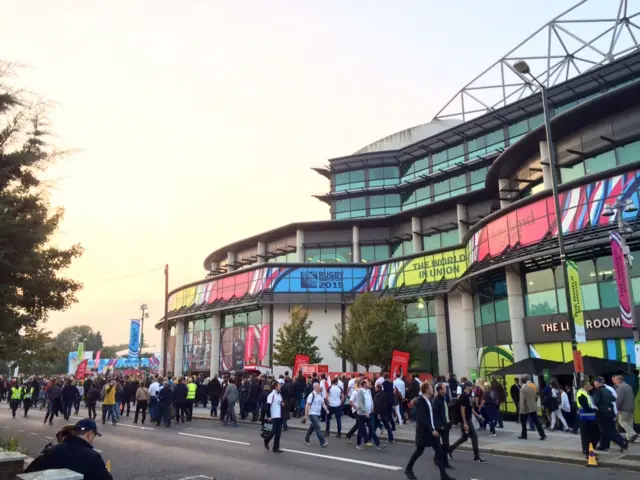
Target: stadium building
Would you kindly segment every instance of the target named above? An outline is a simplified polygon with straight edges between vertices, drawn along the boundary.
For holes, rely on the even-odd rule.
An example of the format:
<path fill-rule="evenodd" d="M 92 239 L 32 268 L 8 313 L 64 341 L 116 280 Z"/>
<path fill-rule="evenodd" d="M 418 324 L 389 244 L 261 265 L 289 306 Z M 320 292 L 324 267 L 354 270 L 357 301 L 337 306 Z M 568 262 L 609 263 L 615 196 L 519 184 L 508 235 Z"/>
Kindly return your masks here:
<path fill-rule="evenodd" d="M 604 6 L 585 1 L 555 18 L 461 89 L 430 122 L 389 136 L 350 155 L 328 160 L 328 166 L 313 169 L 329 181 L 329 192 L 316 197 L 330 207 L 331 220 L 288 224 L 216 249 L 204 261 L 207 277 L 170 292 L 165 345 L 169 371 L 180 372 L 238 370 L 249 364 L 271 367 L 272 339 L 293 305 L 307 305 L 323 358 L 331 371 L 348 371 L 354 367 L 334 355 L 328 344 L 337 324 L 344 324 L 350 303 L 362 292 L 393 296 L 405 304 L 408 320 L 418 325 L 420 346 L 427 354 L 422 369 L 468 376 L 474 368 L 481 375 L 529 356 L 565 361 L 572 359 L 562 272 L 559 266 L 558 244 L 540 86 L 514 71 L 515 60 L 527 61 L 535 78 L 547 88 L 559 175 L 563 230 L 568 257 L 578 264 L 585 313 L 587 342 L 579 344 L 583 354 L 636 363 L 631 329 L 622 328 L 609 237 L 618 219 L 602 215 L 604 206 L 620 200 L 639 203 L 640 173 L 640 44 L 640 12 L 631 12 L 624 1 L 607 3 L 610 20 L 590 17 L 589 8 Z M 640 250 L 637 211 L 623 214 L 634 231 L 625 237 L 633 252 Z M 635 298 L 640 300 L 640 268 L 634 268 L 632 283 Z"/>

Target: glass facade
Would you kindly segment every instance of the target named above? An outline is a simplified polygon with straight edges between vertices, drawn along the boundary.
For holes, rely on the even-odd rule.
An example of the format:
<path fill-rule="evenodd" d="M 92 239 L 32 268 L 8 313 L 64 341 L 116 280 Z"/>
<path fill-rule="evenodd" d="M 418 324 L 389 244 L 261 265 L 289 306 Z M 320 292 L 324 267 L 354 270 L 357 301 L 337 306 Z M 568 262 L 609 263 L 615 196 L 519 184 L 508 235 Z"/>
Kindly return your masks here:
<path fill-rule="evenodd" d="M 612 169 L 618 166 L 629 164 L 635 162 L 640 161 L 640 141 L 636 141 L 616 148 L 585 159 L 569 168 L 561 168 L 561 182 L 567 182 L 579 179 L 589 175 Z"/>
<path fill-rule="evenodd" d="M 459 233 L 458 229 L 445 232 L 440 232 L 428 235 L 423 236 L 423 251 L 427 252 L 427 251 L 439 249 L 440 248 L 454 246 L 460 244 L 459 237 Z"/>
<path fill-rule="evenodd" d="M 254 310 L 252 311 L 223 315 L 221 322 L 222 326 L 220 336 L 220 371 L 228 371 L 232 370 L 239 371 L 243 370 L 245 366 L 256 365 L 271 367 L 271 325 L 263 322 L 262 310 Z"/>
<path fill-rule="evenodd" d="M 374 195 L 369 198 L 369 216 L 374 216 L 389 215 L 400 212 L 401 209 L 400 194 L 386 194 L 384 195 Z"/>
<path fill-rule="evenodd" d="M 396 166 L 385 166 L 366 169 L 362 169 L 346 172 L 336 173 L 333 182 L 333 191 L 337 192 L 342 191 L 361 189 L 367 187 L 375 187 L 392 186 L 397 185 L 400 181 L 400 169 Z"/>
<path fill-rule="evenodd" d="M 506 279 L 503 271 L 490 279 L 482 279 L 474 282 L 473 307 L 474 305 L 474 318 L 476 327 L 494 324 L 502 322 L 507 322 L 510 320 L 506 284 Z"/>
<path fill-rule="evenodd" d="M 306 262 L 313 263 L 352 263 L 352 251 L 350 246 L 342 247 L 332 247 L 306 248 L 305 251 Z"/>
<path fill-rule="evenodd" d="M 368 186 L 370 187 L 391 186 L 399 184 L 399 168 L 393 166 L 389 167 L 385 166 L 386 167 L 378 167 L 369 169 L 369 173 Z"/>
<path fill-rule="evenodd" d="M 212 346 L 212 316 L 187 321 L 185 323 L 183 341 L 183 374 L 198 372 L 208 372 L 211 364 Z"/>
<path fill-rule="evenodd" d="M 469 161 L 492 154 L 505 147 L 505 137 L 503 129 L 500 129 L 475 138 L 468 141 L 467 145 L 468 149 L 468 157 Z"/>
<path fill-rule="evenodd" d="M 412 254 L 414 253 L 413 244 L 412 240 L 408 240 L 400 242 L 391 243 L 391 257 L 394 258 Z"/>
<path fill-rule="evenodd" d="M 560 266 L 556 268 L 527 272 L 525 276 L 525 316 L 540 316 L 567 312 L 563 274 Z M 584 310 L 595 310 L 603 308 L 619 308 L 619 303 L 617 289 L 615 281 L 612 257 L 608 255 L 592 260 L 577 262 L 579 273 Z M 640 306 L 640 269 L 631 269 L 633 294 L 635 303 Z M 636 256 L 640 251 L 632 252 Z"/>
<path fill-rule="evenodd" d="M 425 370 L 433 373 L 438 372 L 437 335 L 437 325 L 435 313 L 435 302 L 429 301 L 419 298 L 415 302 L 406 304 L 405 309 L 407 317 L 407 322 L 415 324 L 418 328 L 419 337 L 418 341 L 421 350 L 420 367 Z"/>
<path fill-rule="evenodd" d="M 355 170 L 353 171 L 337 173 L 335 176 L 335 191 L 344 191 L 346 190 L 363 188 L 366 186 L 365 179 L 365 170 Z"/>
<path fill-rule="evenodd" d="M 385 260 L 389 258 L 389 246 L 385 244 L 383 245 L 360 245 L 360 262 L 372 262 Z"/>
<path fill-rule="evenodd" d="M 432 162 L 433 166 L 431 172 L 434 173 L 450 169 L 458 166 L 465 161 L 464 148 L 464 143 L 439 152 L 432 155 Z"/>
<path fill-rule="evenodd" d="M 336 219 L 354 218 L 367 216 L 367 207 L 366 205 L 367 201 L 366 197 L 353 197 L 355 198 L 341 199 L 334 202 L 334 215 Z"/>

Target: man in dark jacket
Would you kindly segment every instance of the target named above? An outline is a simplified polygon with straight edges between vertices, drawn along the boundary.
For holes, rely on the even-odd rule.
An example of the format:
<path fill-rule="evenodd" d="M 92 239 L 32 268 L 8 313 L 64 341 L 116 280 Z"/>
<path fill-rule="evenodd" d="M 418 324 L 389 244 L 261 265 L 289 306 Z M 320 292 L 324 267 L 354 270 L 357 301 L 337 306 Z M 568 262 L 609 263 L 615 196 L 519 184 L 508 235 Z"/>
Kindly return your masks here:
<path fill-rule="evenodd" d="M 441 382 L 436 385 L 436 394 L 433 400 L 433 407 L 434 411 L 433 415 L 436 429 L 440 437 L 442 445 L 444 461 L 446 468 L 453 468 L 449 465 L 448 458 L 448 454 L 444 454 L 449 451 L 449 434 L 451 427 L 447 397 L 448 386 L 447 383 Z M 437 464 L 437 458 L 434 457 L 434 460 Z"/>
<path fill-rule="evenodd" d="M 418 458 L 423 454 L 426 447 L 433 448 L 440 473 L 441 480 L 454 480 L 447 474 L 444 459 L 444 454 L 440 442 L 439 434 L 436 428 L 434 413 L 434 409 L 429 399 L 433 392 L 433 388 L 429 383 L 425 382 L 421 385 L 421 394 L 415 402 L 416 414 L 416 435 L 415 439 L 416 449 L 411 458 L 404 472 L 407 477 L 411 480 L 416 480 L 417 478 L 413 472 L 413 467 Z"/>
<path fill-rule="evenodd" d="M 386 417 L 390 425 L 392 430 L 395 431 L 396 429 L 395 421 L 394 421 L 393 417 L 394 395 L 395 397 L 393 383 L 390 381 L 388 373 L 384 373 L 384 380 L 382 384 L 382 388 L 385 393 L 387 397 L 387 408 Z"/>
<path fill-rule="evenodd" d="M 510 395 L 515 405 L 516 409 L 516 421 L 519 422 L 520 416 L 519 406 L 520 396 L 520 388 L 519 379 L 517 376 L 514 380 L 514 384 L 510 388 Z"/>
<path fill-rule="evenodd" d="M 280 392 L 283 401 L 285 405 L 283 406 L 282 411 L 283 430 L 287 432 L 288 428 L 287 421 L 289 417 L 289 408 L 291 399 L 294 398 L 295 393 L 294 388 L 293 382 L 289 376 L 287 376 L 281 388 Z"/>
<path fill-rule="evenodd" d="M 214 374 L 210 380 L 207 386 L 208 394 L 211 401 L 211 405 L 210 416 L 217 417 L 218 409 L 219 402 L 222 395 L 222 386 L 218 378 L 217 374 Z"/>
<path fill-rule="evenodd" d="M 157 395 L 158 399 L 157 407 L 158 409 L 156 417 L 157 426 L 159 426 L 161 421 L 163 421 L 166 427 L 170 427 L 171 421 L 171 412 L 173 396 L 173 393 L 170 386 L 168 382 L 164 382 L 162 389 L 160 389 Z"/>
<path fill-rule="evenodd" d="M 62 390 L 62 399 L 64 411 L 64 419 L 67 420 L 70 418 L 73 405 L 78 398 L 80 397 L 79 392 L 75 385 L 73 385 L 71 381 L 67 380 Z"/>
<path fill-rule="evenodd" d="M 498 400 L 498 406 L 497 419 L 498 428 L 504 428 L 502 415 L 500 409 L 500 408 L 506 401 L 506 393 L 503 385 L 498 381 L 496 377 L 492 377 L 491 384 L 491 389 L 497 394 Z"/>
<path fill-rule="evenodd" d="M 374 423 L 374 430 L 384 426 L 388 433 L 388 442 L 393 443 L 394 439 L 391 426 L 389 424 L 388 412 L 389 412 L 388 406 L 389 402 L 387 393 L 383 391 L 383 385 L 379 383 L 375 387 L 376 392 L 373 399 L 374 405 L 374 412 L 375 416 Z"/>
<path fill-rule="evenodd" d="M 613 409 L 615 401 L 613 396 L 607 388 L 604 378 L 600 377 L 594 381 L 595 392 L 593 396 L 593 402 L 598 411 L 597 414 L 597 421 L 601 434 L 599 450 L 608 450 L 611 440 L 620 447 L 621 452 L 628 448 L 628 443 L 616 430 L 614 409 Z"/>
<path fill-rule="evenodd" d="M 187 407 L 187 401 L 188 389 L 184 382 L 184 378 L 180 377 L 177 384 L 174 387 L 173 392 L 172 401 L 175 406 L 176 412 L 176 421 L 179 425 L 181 418 L 183 423 L 185 423 L 188 408 Z"/>
<path fill-rule="evenodd" d="M 39 472 L 47 470 L 62 469 L 68 469 L 83 475 L 85 479 L 100 480 L 113 480 L 112 476 L 109 472 L 100 454 L 93 448 L 92 444 L 96 436 L 101 436 L 94 421 L 89 419 L 84 419 L 75 424 L 70 435 L 60 443 L 46 450 L 27 467 L 25 473 Z"/>

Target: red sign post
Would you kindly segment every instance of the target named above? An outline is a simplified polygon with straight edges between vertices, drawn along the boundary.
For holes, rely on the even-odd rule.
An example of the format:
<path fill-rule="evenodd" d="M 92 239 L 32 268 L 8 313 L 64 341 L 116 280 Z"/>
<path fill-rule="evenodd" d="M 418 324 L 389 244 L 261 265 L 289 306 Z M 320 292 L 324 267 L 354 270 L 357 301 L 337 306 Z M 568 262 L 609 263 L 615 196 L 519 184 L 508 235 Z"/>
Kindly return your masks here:
<path fill-rule="evenodd" d="M 403 376 L 408 373 L 410 354 L 402 351 L 394 350 L 392 353 L 392 358 L 390 370 L 391 379 L 395 378 L 396 374 L 400 372 Z"/>
<path fill-rule="evenodd" d="M 297 377 L 297 376 L 300 372 L 301 367 L 303 364 L 307 364 L 310 360 L 310 356 L 308 355 L 300 354 L 296 354 L 295 357 L 293 369 L 292 373 L 292 377 Z"/>

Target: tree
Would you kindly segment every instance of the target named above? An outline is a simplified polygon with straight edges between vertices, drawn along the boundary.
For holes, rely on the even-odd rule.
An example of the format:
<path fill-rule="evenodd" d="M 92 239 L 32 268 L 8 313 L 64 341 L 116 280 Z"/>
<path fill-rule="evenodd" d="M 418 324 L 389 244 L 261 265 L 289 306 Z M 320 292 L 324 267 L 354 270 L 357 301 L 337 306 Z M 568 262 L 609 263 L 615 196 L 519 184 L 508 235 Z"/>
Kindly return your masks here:
<path fill-rule="evenodd" d="M 69 352 L 77 350 L 78 345 L 80 342 L 84 342 L 84 351 L 97 351 L 103 348 L 101 333 L 98 332 L 94 333 L 93 329 L 87 325 L 79 325 L 65 328 L 55 337 L 55 344 L 66 356 Z"/>
<path fill-rule="evenodd" d="M 308 319 L 308 310 L 300 306 L 296 306 L 291 309 L 289 315 L 290 321 L 278 329 L 277 336 L 273 346 L 273 361 L 275 365 L 293 367 L 296 354 L 304 354 L 309 356 L 311 364 L 321 363 L 323 359 L 316 344 L 317 336 L 313 336 L 309 334 L 313 322 Z"/>
<path fill-rule="evenodd" d="M 26 327 L 23 333 L 14 338 L 12 343 L 6 345 L 8 357 L 19 366 L 21 373 L 29 374 L 36 373 L 50 373 L 52 365 L 60 358 L 61 352 L 55 347 L 53 338 L 50 331 L 46 331 L 40 328 Z"/>
<path fill-rule="evenodd" d="M 336 355 L 350 362 L 363 365 L 367 370 L 372 366 L 378 366 L 384 371 L 389 371 L 393 350 L 408 351 L 414 358 L 420 354 L 416 341 L 418 334 L 418 328 L 415 324 L 408 322 L 403 306 L 392 297 L 379 298 L 372 294 L 366 293 L 358 296 L 351 306 L 344 330 L 341 323 L 335 325 L 336 332 L 329 345 Z"/>
<path fill-rule="evenodd" d="M 12 70 L 10 65 L 0 62 L 0 358 L 7 357 L 9 347 L 15 342 L 24 328 L 36 328 L 39 322 L 47 321 L 49 312 L 64 310 L 76 301 L 76 292 L 82 287 L 78 282 L 60 275 L 83 250 L 78 244 L 64 249 L 56 246 L 52 241 L 64 214 L 62 209 L 51 210 L 48 204 L 46 183 L 41 180 L 39 174 L 61 154 L 47 145 L 46 140 L 48 133 L 45 119 L 46 107 L 41 102 L 32 100 L 28 95 L 7 85 L 6 80 Z"/>

